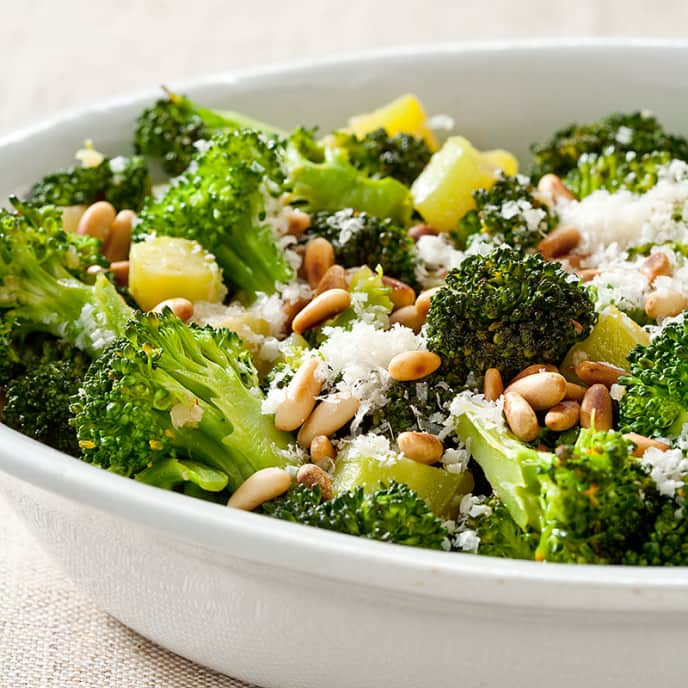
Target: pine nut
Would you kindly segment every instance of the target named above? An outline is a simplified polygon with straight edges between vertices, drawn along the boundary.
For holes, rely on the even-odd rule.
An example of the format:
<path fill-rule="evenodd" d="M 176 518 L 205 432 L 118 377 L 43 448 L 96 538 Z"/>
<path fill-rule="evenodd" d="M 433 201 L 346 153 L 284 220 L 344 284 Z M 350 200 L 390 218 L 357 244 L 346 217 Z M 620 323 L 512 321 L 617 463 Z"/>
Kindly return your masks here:
<path fill-rule="evenodd" d="M 185 298 L 179 297 L 174 298 L 166 299 L 159 303 L 153 308 L 153 312 L 158 313 L 162 313 L 167 307 L 171 310 L 173 314 L 186 323 L 193 315 L 194 308 L 192 302 Z"/>
<path fill-rule="evenodd" d="M 414 461 L 428 465 L 436 463 L 441 457 L 444 451 L 443 444 L 439 438 L 429 433 L 411 431 L 400 433 L 397 439 L 397 444 L 401 452 L 408 458 Z"/>
<path fill-rule="evenodd" d="M 541 372 L 533 375 L 529 375 L 511 383 L 507 388 L 505 393 L 513 392 L 518 394 L 536 411 L 548 409 L 562 401 L 566 393 L 566 379 L 558 373 L 552 372 Z"/>
<path fill-rule="evenodd" d="M 314 292 L 314 296 L 317 296 L 330 289 L 342 289 L 346 290 L 348 287 L 346 272 L 342 266 L 334 264 L 324 274 L 317 286 Z"/>
<path fill-rule="evenodd" d="M 91 236 L 104 241 L 107 237 L 109 231 L 116 217 L 116 211 L 112 204 L 106 201 L 99 201 L 89 206 L 83 214 L 78 223 L 77 230 L 78 234 Z"/>
<path fill-rule="evenodd" d="M 525 377 L 542 372 L 551 372 L 558 373 L 559 371 L 556 365 L 549 363 L 536 363 L 528 366 L 521 371 L 514 377 L 512 378 L 511 383 L 515 382 Z"/>
<path fill-rule="evenodd" d="M 423 236 L 437 236 L 440 231 L 427 224 L 418 224 L 413 226 L 408 229 L 408 236 L 416 242 Z"/>
<path fill-rule="evenodd" d="M 390 288 L 389 296 L 395 309 L 411 305 L 416 301 L 416 295 L 414 290 L 407 284 L 394 278 L 383 275 L 382 278 L 384 285 Z"/>
<path fill-rule="evenodd" d="M 547 428 L 557 432 L 563 432 L 573 427 L 578 423 L 580 411 L 580 406 L 577 401 L 569 400 L 564 400 L 550 409 L 545 416 L 545 424 Z"/>
<path fill-rule="evenodd" d="M 400 307 L 392 313 L 389 319 L 390 325 L 399 324 L 409 328 L 418 333 L 421 329 L 425 321 L 425 317 L 421 315 L 415 305 Z"/>
<path fill-rule="evenodd" d="M 569 253 L 578 246 L 582 238 L 579 230 L 572 226 L 562 226 L 555 229 L 541 240 L 537 245 L 536 249 L 545 259 L 550 260 Z"/>
<path fill-rule="evenodd" d="M 661 288 L 649 294 L 645 302 L 645 313 L 651 318 L 658 321 L 680 314 L 688 305 L 688 299 L 682 294 L 672 289 L 665 288 Z"/>
<path fill-rule="evenodd" d="M 295 316 L 292 323 L 292 330 L 298 334 L 314 327 L 323 321 L 340 313 L 348 308 L 351 302 L 351 297 L 349 291 L 342 289 L 331 289 L 322 293 L 316 297 Z"/>
<path fill-rule="evenodd" d="M 416 308 L 424 320 L 426 318 L 430 308 L 432 296 L 439 291 L 442 287 L 435 287 L 421 292 L 416 300 Z"/>
<path fill-rule="evenodd" d="M 441 359 L 437 354 L 427 351 L 409 351 L 397 354 L 393 357 L 388 365 L 388 371 L 392 379 L 399 381 L 411 381 L 423 379 L 438 369 L 441 364 Z"/>
<path fill-rule="evenodd" d="M 575 200 L 575 196 L 563 183 L 560 177 L 554 174 L 545 174 L 539 181 L 537 186 L 538 190 L 543 197 L 543 201 L 548 203 L 548 205 L 556 205 L 559 201 L 564 200 L 570 201 Z"/>
<path fill-rule="evenodd" d="M 603 384 L 595 384 L 587 389 L 580 405 L 580 423 L 581 427 L 586 428 L 594 427 L 597 431 L 606 431 L 611 429 L 613 420 L 612 411 L 612 401 L 608 390 Z"/>
<path fill-rule="evenodd" d="M 230 497 L 227 506 L 248 511 L 252 511 L 262 504 L 284 494 L 291 486 L 291 476 L 285 469 L 270 467 L 258 471 L 245 480 Z"/>
<path fill-rule="evenodd" d="M 320 393 L 322 386 L 322 381 L 318 379 L 316 374 L 319 366 L 319 359 L 311 358 L 301 365 L 287 387 L 285 399 L 280 403 L 276 410 L 274 423 L 277 429 L 285 431 L 293 431 L 300 427 L 312 412 L 315 406 L 317 397 Z"/>
<path fill-rule="evenodd" d="M 123 261 L 117 261 L 110 264 L 110 271 L 114 277 L 115 281 L 118 286 L 124 287 L 128 286 L 129 274 L 129 263 L 128 259 Z"/>
<path fill-rule="evenodd" d="M 655 448 L 661 451 L 666 451 L 670 449 L 670 445 L 664 442 L 635 433 L 627 433 L 623 436 L 635 445 L 631 455 L 635 457 L 642 457 L 645 452 L 650 448 Z"/>
<path fill-rule="evenodd" d="M 318 435 L 313 438 L 310 445 L 310 456 L 312 462 L 318 464 L 325 459 L 335 459 L 336 453 L 333 444 L 327 436 L 323 435 Z"/>
<path fill-rule="evenodd" d="M 293 208 L 288 214 L 287 220 L 288 222 L 287 234 L 295 236 L 301 236 L 310 227 L 311 223 L 310 215 L 297 208 Z"/>
<path fill-rule="evenodd" d="M 567 382 L 565 400 L 570 400 L 580 402 L 583 398 L 587 388 L 578 384 L 570 382 Z"/>
<path fill-rule="evenodd" d="M 320 237 L 316 237 L 309 242 L 306 247 L 303 264 L 306 279 L 309 285 L 312 289 L 316 288 L 325 273 L 335 262 L 334 248 L 330 242 L 324 238 Z"/>
<path fill-rule="evenodd" d="M 488 368 L 485 373 L 483 389 L 485 399 L 489 401 L 495 401 L 504 393 L 504 385 L 500 371 L 496 368 Z"/>
<path fill-rule="evenodd" d="M 113 262 L 120 261 L 128 259 L 132 232 L 133 223 L 136 218 L 136 214 L 131 210 L 126 209 L 120 211 L 116 216 L 105 239 L 102 249 L 102 253 L 108 261 Z"/>
<path fill-rule="evenodd" d="M 289 331 L 292 327 L 293 321 L 297 314 L 310 303 L 311 298 L 302 297 L 292 301 L 284 301 L 282 308 L 285 315 L 285 319 L 284 330 Z"/>
<path fill-rule="evenodd" d="M 515 392 L 506 390 L 504 397 L 504 414 L 511 431 L 521 440 L 527 442 L 533 441 L 537 436 L 539 430 L 537 417 L 534 410 L 526 400 L 519 394 Z"/>
<path fill-rule="evenodd" d="M 671 275 L 672 271 L 670 263 L 667 255 L 661 252 L 655 252 L 646 258 L 643 262 L 640 268 L 640 272 L 645 276 L 649 284 L 652 285 L 656 277 L 663 275 Z"/>
<path fill-rule="evenodd" d="M 298 470 L 296 478 L 297 482 L 309 488 L 319 486 L 322 501 L 328 501 L 334 496 L 334 492 L 332 482 L 330 478 L 326 472 L 315 464 L 303 464 Z"/>
<path fill-rule="evenodd" d="M 298 433 L 297 440 L 300 446 L 308 448 L 315 437 L 319 435 L 330 436 L 349 422 L 355 415 L 360 403 L 357 398 L 340 394 L 333 394 L 322 400 L 315 408 Z"/>
<path fill-rule="evenodd" d="M 67 232 L 76 232 L 78 228 L 81 218 L 87 209 L 87 205 L 74 205 L 72 206 L 68 206 L 62 207 L 62 221 L 63 229 Z"/>
<path fill-rule="evenodd" d="M 592 268 L 588 268 L 586 269 L 578 270 L 577 273 L 583 283 L 586 283 L 592 280 L 601 274 L 600 270 Z"/>
<path fill-rule="evenodd" d="M 625 370 L 609 363 L 586 360 L 579 363 L 575 369 L 576 376 L 582 380 L 586 385 L 602 384 L 609 388 L 618 381 L 619 377 L 629 374 Z"/>
<path fill-rule="evenodd" d="M 571 268 L 575 269 L 579 269 L 584 259 L 588 258 L 590 254 L 578 254 L 568 253 L 570 254 L 561 255 L 556 257 L 556 260 L 560 262 L 564 262 Z"/>

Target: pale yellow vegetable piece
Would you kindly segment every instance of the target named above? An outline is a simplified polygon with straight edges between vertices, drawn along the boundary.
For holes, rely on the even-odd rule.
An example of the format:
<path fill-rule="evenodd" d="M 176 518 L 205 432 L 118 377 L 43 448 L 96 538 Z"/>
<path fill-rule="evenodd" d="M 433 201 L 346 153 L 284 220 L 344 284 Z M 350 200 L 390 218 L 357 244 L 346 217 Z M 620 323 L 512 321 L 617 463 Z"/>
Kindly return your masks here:
<path fill-rule="evenodd" d="M 515 176 L 518 172 L 518 162 L 514 155 L 507 151 L 502 149 L 494 149 L 496 150 L 485 151 L 482 153 L 483 159 L 487 161 L 489 164 L 494 165 L 497 169 L 501 169 L 506 176 Z"/>
<path fill-rule="evenodd" d="M 412 94 L 406 94 L 372 112 L 352 117 L 349 122 L 349 126 L 356 136 L 361 137 L 380 128 L 384 128 L 388 134 L 392 136 L 399 133 L 403 133 L 424 139 L 432 151 L 436 151 L 438 147 L 436 138 L 428 126 L 426 113 L 422 105 L 416 96 Z"/>
<path fill-rule="evenodd" d="M 222 274 L 213 256 L 195 241 L 170 237 L 157 237 L 147 241 L 133 244 L 130 253 L 129 280 L 129 289 L 136 302 L 143 311 L 152 310 L 158 303 L 169 298 L 182 297 L 194 302 L 199 301 L 219 302 L 225 297 L 226 290 L 222 282 Z"/>

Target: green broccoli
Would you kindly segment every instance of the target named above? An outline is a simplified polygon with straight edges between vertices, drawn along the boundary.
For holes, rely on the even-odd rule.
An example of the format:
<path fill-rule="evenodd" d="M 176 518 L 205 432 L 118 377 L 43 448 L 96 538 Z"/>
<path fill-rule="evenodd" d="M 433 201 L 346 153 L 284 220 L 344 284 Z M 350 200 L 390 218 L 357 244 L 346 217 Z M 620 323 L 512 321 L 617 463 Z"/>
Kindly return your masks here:
<path fill-rule="evenodd" d="M 275 518 L 375 540 L 410 546 L 434 549 L 444 549 L 448 540 L 448 531 L 443 523 L 417 494 L 404 484 L 393 482 L 387 485 L 381 482 L 377 489 L 367 495 L 360 486 L 336 495 L 332 500 L 321 502 L 320 487 L 310 488 L 298 485 L 285 495 L 262 505 L 262 511 Z"/>
<path fill-rule="evenodd" d="M 162 314 L 137 314 L 127 325 L 124 333 L 92 363 L 71 409 L 83 460 L 148 483 L 170 488 L 189 481 L 207 491 L 234 490 L 251 474 L 264 467 L 283 465 L 291 461 L 287 452 L 290 436 L 275 429 L 273 419 L 262 413 L 258 377 L 248 352 L 237 335 L 227 330 L 185 325 L 168 309 Z"/>
<path fill-rule="evenodd" d="M 501 246 L 485 256 L 473 255 L 466 258 L 458 269 L 451 270 L 446 279 L 446 286 L 433 295 L 426 323 L 428 348 L 442 357 L 444 366 L 458 376 L 473 373 L 481 376 L 490 367 L 498 368 L 506 380 L 533 362 L 560 362 L 572 344 L 588 335 L 596 319 L 592 298 L 584 286 L 562 270 L 558 264 L 546 261 L 539 255 L 525 255 L 517 249 Z"/>
<path fill-rule="evenodd" d="M 186 169 L 197 151 L 194 145 L 198 140 L 208 140 L 216 133 L 248 128 L 258 130 L 267 134 L 286 135 L 281 130 L 235 112 L 211 110 L 193 102 L 184 96 L 166 90 L 167 97 L 159 100 L 152 106 L 144 110 L 137 119 L 134 140 L 134 146 L 137 153 L 161 160 L 165 171 L 171 175 L 178 175 Z"/>
<path fill-rule="evenodd" d="M 395 224 L 389 219 L 384 219 L 347 208 L 333 213 L 319 212 L 312 215 L 308 236 L 312 237 L 319 236 L 326 238 L 334 246 L 336 262 L 344 267 L 349 268 L 367 265 L 373 269 L 381 265 L 384 274 L 403 281 L 414 288 L 419 287 L 416 275 L 417 260 L 414 249 L 414 243 L 404 228 Z"/>
<path fill-rule="evenodd" d="M 289 282 L 294 272 L 277 244 L 267 216 L 269 199 L 279 206 L 277 196 L 284 180 L 283 172 L 276 143 L 255 132 L 244 130 L 215 136 L 194 159 L 194 164 L 184 175 L 176 179 L 161 199 L 147 203 L 140 215 L 140 223 L 135 227 L 134 240 L 141 240 L 156 234 L 196 240 L 215 256 L 227 280 L 238 289 L 253 293 L 259 292 L 273 293 L 278 283 Z"/>
<path fill-rule="evenodd" d="M 479 189 L 472 194 L 477 207 L 469 212 L 459 221 L 456 229 L 449 234 L 460 249 L 478 238 L 483 239 L 487 238 L 497 245 L 505 243 L 518 248 L 527 249 L 533 248 L 557 225 L 557 216 L 549 207 L 537 199 L 526 176 L 500 177 L 490 189 Z"/>
<path fill-rule="evenodd" d="M 634 112 L 629 114 L 619 113 L 611 115 L 590 123 L 580 124 L 572 124 L 557 131 L 544 143 L 531 146 L 534 162 L 532 169 L 532 178 L 536 180 L 547 173 L 553 173 L 562 177 L 577 166 L 580 157 L 584 154 L 602 155 L 611 147 L 618 152 L 634 151 L 638 156 L 661 151 L 665 152 L 673 159 L 688 160 L 688 141 L 682 137 L 667 134 L 654 116 L 647 112 Z"/>
<path fill-rule="evenodd" d="M 67 206 L 83 204 L 88 205 L 100 200 L 109 201 L 117 209 L 126 209 L 139 210 L 151 192 L 151 179 L 144 159 L 139 156 L 125 157 L 120 156 L 113 158 L 106 158 L 97 166 L 73 166 L 45 176 L 33 186 L 28 195 L 28 200 L 33 204 L 40 206 L 48 205 Z"/>

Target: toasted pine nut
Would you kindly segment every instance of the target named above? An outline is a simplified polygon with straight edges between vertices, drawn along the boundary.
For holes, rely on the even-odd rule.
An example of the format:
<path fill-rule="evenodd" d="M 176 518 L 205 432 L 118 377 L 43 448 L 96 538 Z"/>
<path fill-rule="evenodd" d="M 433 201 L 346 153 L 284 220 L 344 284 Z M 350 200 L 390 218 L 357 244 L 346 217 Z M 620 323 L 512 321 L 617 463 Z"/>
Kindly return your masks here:
<path fill-rule="evenodd" d="M 318 379 L 317 374 L 319 363 L 317 358 L 310 358 L 301 365 L 287 387 L 285 399 L 280 403 L 276 410 L 274 423 L 277 429 L 285 431 L 292 431 L 300 427 L 311 413 L 316 403 L 316 399 L 322 389 L 322 381 Z"/>
<path fill-rule="evenodd" d="M 666 451 L 670 449 L 670 445 L 664 442 L 635 433 L 627 433 L 623 436 L 635 445 L 631 455 L 635 457 L 642 457 L 645 452 L 650 448 L 656 448 L 662 451 Z"/>
<path fill-rule="evenodd" d="M 292 301 L 284 301 L 282 308 L 286 317 L 284 327 L 287 332 L 291 329 L 293 321 L 297 314 L 306 306 L 310 303 L 311 298 L 302 297 Z"/>
<path fill-rule="evenodd" d="M 608 363 L 586 360 L 581 362 L 576 366 L 575 371 L 576 375 L 587 385 L 592 385 L 598 383 L 602 384 L 609 388 L 611 385 L 616 383 L 619 377 L 628 374 L 626 370 Z"/>
<path fill-rule="evenodd" d="M 153 312 L 158 313 L 162 313 L 167 307 L 182 321 L 187 322 L 193 315 L 194 308 L 192 302 L 185 298 L 179 297 L 167 299 L 159 303 L 153 308 Z"/>
<path fill-rule="evenodd" d="M 580 402 L 583 398 L 586 391 L 586 388 L 578 384 L 570 382 L 567 382 L 566 389 L 566 393 L 565 400 L 570 400 Z"/>
<path fill-rule="evenodd" d="M 120 211 L 116 216 L 105 239 L 102 249 L 102 253 L 108 261 L 114 262 L 128 259 L 131 240 L 133 222 L 136 218 L 136 214 L 131 210 L 126 209 Z"/>
<path fill-rule="evenodd" d="M 334 248 L 328 240 L 322 237 L 317 237 L 308 242 L 306 249 L 303 264 L 306 279 L 309 285 L 312 289 L 316 288 L 325 273 L 335 262 Z"/>
<path fill-rule="evenodd" d="M 489 401 L 495 401 L 504 393 L 504 385 L 500 371 L 496 368 L 488 368 L 485 373 L 483 388 L 485 399 Z"/>
<path fill-rule="evenodd" d="M 294 236 L 300 236 L 310 227 L 311 223 L 310 215 L 297 208 L 293 208 L 288 214 L 287 220 L 288 224 L 287 233 Z"/>
<path fill-rule="evenodd" d="M 554 174 L 545 174 L 539 181 L 537 187 L 545 202 L 548 202 L 548 205 L 554 205 L 561 200 L 575 200 L 575 196 L 563 183 L 560 177 Z"/>
<path fill-rule="evenodd" d="M 671 275 L 672 271 L 670 263 L 667 255 L 661 252 L 656 252 L 648 256 L 642 264 L 639 271 L 645 276 L 649 284 L 652 285 L 656 277 L 663 275 Z"/>
<path fill-rule="evenodd" d="M 424 319 L 426 318 L 430 308 L 432 296 L 439 291 L 442 287 L 435 287 L 421 292 L 416 300 L 416 307 L 418 311 Z"/>
<path fill-rule="evenodd" d="M 525 377 L 542 372 L 551 372 L 558 373 L 559 371 L 556 365 L 549 363 L 537 363 L 529 365 L 512 378 L 511 383 L 515 382 Z"/>
<path fill-rule="evenodd" d="M 562 432 L 571 428 L 577 424 L 579 419 L 580 407 L 578 402 L 571 400 L 564 400 L 550 409 L 545 416 L 545 425 L 550 429 L 557 432 Z"/>
<path fill-rule="evenodd" d="M 63 229 L 67 232 L 76 232 L 81 218 L 87 209 L 87 205 L 74 205 L 62 207 L 62 221 Z"/>
<path fill-rule="evenodd" d="M 384 285 L 390 288 L 389 296 L 393 304 L 394 308 L 398 308 L 408 306 L 414 304 L 416 297 L 415 291 L 407 284 L 394 278 L 383 275 L 382 278 Z"/>
<path fill-rule="evenodd" d="M 267 501 L 271 500 L 283 494 L 290 488 L 292 480 L 290 475 L 286 470 L 274 467 L 259 470 L 244 481 L 230 497 L 227 506 L 247 511 L 251 511 Z"/>
<path fill-rule="evenodd" d="M 535 412 L 528 402 L 517 392 L 507 390 L 504 395 L 504 413 L 508 424 L 513 433 L 520 439 L 527 442 L 534 440 L 538 433 L 538 421 Z"/>
<path fill-rule="evenodd" d="M 335 459 L 336 453 L 331 441 L 326 435 L 320 435 L 314 437 L 310 445 L 310 453 L 311 461 L 317 464 L 324 459 Z"/>
<path fill-rule="evenodd" d="M 413 226 L 408 229 L 408 236 L 416 242 L 423 236 L 437 236 L 440 231 L 427 224 L 418 224 Z"/>
<path fill-rule="evenodd" d="M 355 415 L 360 403 L 357 398 L 340 394 L 333 394 L 322 400 L 315 408 L 298 433 L 297 440 L 300 445 L 305 448 L 309 447 L 313 439 L 319 435 L 330 436 L 350 421 Z"/>
<path fill-rule="evenodd" d="M 665 318 L 676 316 L 688 307 L 688 299 L 682 294 L 672 289 L 662 288 L 651 292 L 646 299 L 645 304 L 645 313 L 651 318 L 659 321 Z"/>
<path fill-rule="evenodd" d="M 582 238 L 579 230 L 572 226 L 560 226 L 555 229 L 546 236 L 537 244 L 536 249 L 544 258 L 550 260 L 569 253 L 578 246 Z"/>
<path fill-rule="evenodd" d="M 566 393 L 566 379 L 558 373 L 552 372 L 541 372 L 533 375 L 529 375 L 511 383 L 505 390 L 505 394 L 511 392 L 519 394 L 536 411 L 550 408 L 562 401 Z"/>
<path fill-rule="evenodd" d="M 116 284 L 123 287 L 128 285 L 129 273 L 129 263 L 128 259 L 123 261 L 117 261 L 110 264 L 110 271 L 114 276 Z"/>
<path fill-rule="evenodd" d="M 334 492 L 331 479 L 325 471 L 317 465 L 312 463 L 302 465 L 299 469 L 297 473 L 296 479 L 298 483 L 304 485 L 310 489 L 317 485 L 320 487 L 320 493 L 322 501 L 328 501 L 334 496 Z"/>
<path fill-rule="evenodd" d="M 349 291 L 342 289 L 331 289 L 322 293 L 316 297 L 295 316 L 292 323 L 292 330 L 299 334 L 317 325 L 323 321 L 345 310 L 351 304 L 351 297 Z"/>
<path fill-rule="evenodd" d="M 415 305 L 400 307 L 392 313 L 389 319 L 390 325 L 399 324 L 411 329 L 416 333 L 420 331 L 425 321 L 425 317 L 421 315 Z"/>
<path fill-rule="evenodd" d="M 112 204 L 106 201 L 99 201 L 89 206 L 80 218 L 77 228 L 77 233 L 83 235 L 88 235 L 104 241 L 105 240 L 116 217 L 116 211 Z"/>
<path fill-rule="evenodd" d="M 602 431 L 606 431 L 612 429 L 612 401 L 608 390 L 603 384 L 595 384 L 587 389 L 580 405 L 580 427 L 587 428 L 593 427 L 597 430 Z"/>
<path fill-rule="evenodd" d="M 346 290 L 348 287 L 346 272 L 342 266 L 336 264 L 327 269 L 317 286 L 314 292 L 314 296 L 317 296 L 330 289 L 342 289 Z"/>
<path fill-rule="evenodd" d="M 401 452 L 408 458 L 420 463 L 427 464 L 434 464 L 440 459 L 444 451 L 443 444 L 439 438 L 429 433 L 412 431 L 400 433 L 397 439 L 397 444 Z"/>
<path fill-rule="evenodd" d="M 581 264 L 583 260 L 589 257 L 589 254 L 576 254 L 570 253 L 562 255 L 556 257 L 556 260 L 560 262 L 566 262 L 570 268 L 576 269 L 580 268 Z"/>
<path fill-rule="evenodd" d="M 599 269 L 589 268 L 577 270 L 577 273 L 583 283 L 589 282 L 602 273 Z"/>
<path fill-rule="evenodd" d="M 392 379 L 399 381 L 411 381 L 423 379 L 438 369 L 441 364 L 441 359 L 437 354 L 427 351 L 409 351 L 397 354 L 393 357 L 388 365 L 388 371 Z"/>

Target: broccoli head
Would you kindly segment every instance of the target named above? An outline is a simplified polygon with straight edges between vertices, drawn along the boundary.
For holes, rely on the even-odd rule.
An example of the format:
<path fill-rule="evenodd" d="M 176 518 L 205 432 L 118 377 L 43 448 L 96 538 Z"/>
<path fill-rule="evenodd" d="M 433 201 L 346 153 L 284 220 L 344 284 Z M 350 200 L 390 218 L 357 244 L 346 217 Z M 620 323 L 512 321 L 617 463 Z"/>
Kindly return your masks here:
<path fill-rule="evenodd" d="M 427 319 L 428 348 L 441 356 L 444 365 L 458 375 L 472 373 L 481 375 L 490 367 L 498 368 L 505 378 L 509 378 L 533 362 L 560 362 L 572 344 L 588 335 L 596 319 L 593 302 L 587 290 L 579 281 L 563 271 L 557 263 L 547 262 L 539 255 L 525 255 L 516 249 L 501 246 L 485 256 L 473 255 L 466 258 L 459 267 L 451 271 L 446 278 L 446 285 L 433 295 Z"/>
<path fill-rule="evenodd" d="M 332 500 L 322 502 L 319 487 L 311 488 L 298 485 L 283 496 L 263 505 L 263 512 L 276 518 L 384 542 L 433 549 L 443 549 L 448 537 L 448 531 L 443 523 L 417 494 L 404 484 L 392 482 L 388 484 L 380 483 L 377 489 L 367 494 L 361 486 L 337 494 Z"/>
<path fill-rule="evenodd" d="M 544 144 L 534 144 L 531 148 L 534 159 L 532 175 L 535 180 L 547 173 L 554 173 L 562 177 L 577 166 L 579 158 L 584 154 L 602 155 L 611 147 L 620 152 L 633 151 L 640 156 L 658 151 L 666 152 L 673 159 L 688 160 L 688 141 L 682 137 L 667 134 L 656 118 L 649 112 L 634 112 L 629 114 L 621 113 L 614 114 L 590 123 L 570 125 L 557 131 Z"/>
<path fill-rule="evenodd" d="M 254 472 L 264 467 L 283 465 L 290 461 L 286 450 L 291 437 L 276 430 L 272 418 L 262 414 L 258 377 L 248 352 L 237 335 L 227 330 L 186 325 L 167 309 L 162 315 L 138 314 L 128 323 L 124 334 L 92 363 L 72 408 L 83 460 L 164 488 L 176 486 L 174 476 L 179 483 L 190 481 L 207 491 L 233 490 Z"/>

